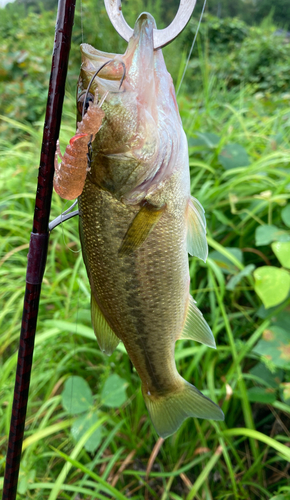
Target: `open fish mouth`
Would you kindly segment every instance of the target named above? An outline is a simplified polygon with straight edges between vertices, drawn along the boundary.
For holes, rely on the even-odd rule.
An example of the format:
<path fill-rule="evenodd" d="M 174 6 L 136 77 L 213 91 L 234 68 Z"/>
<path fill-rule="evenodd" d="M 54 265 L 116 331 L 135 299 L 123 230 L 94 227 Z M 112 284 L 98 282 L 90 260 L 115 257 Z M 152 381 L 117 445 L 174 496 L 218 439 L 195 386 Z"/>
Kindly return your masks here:
<path fill-rule="evenodd" d="M 144 76 L 146 81 L 153 76 L 154 71 L 153 44 L 153 29 L 157 27 L 154 18 L 148 13 L 143 12 L 139 17 L 136 22 L 133 35 L 130 40 L 126 51 L 124 55 L 102 51 L 97 49 L 86 43 L 81 44 L 82 63 L 81 70 L 81 77 L 84 86 L 88 85 L 90 79 L 99 67 L 107 63 L 107 64 L 98 74 L 96 81 L 101 80 L 120 81 L 124 74 L 124 64 L 126 68 L 126 74 L 130 73 L 131 88 L 137 89 L 139 86 L 144 87 Z M 118 91 L 117 85 L 110 87 L 109 91 Z M 93 88 L 96 86 L 95 82 Z"/>

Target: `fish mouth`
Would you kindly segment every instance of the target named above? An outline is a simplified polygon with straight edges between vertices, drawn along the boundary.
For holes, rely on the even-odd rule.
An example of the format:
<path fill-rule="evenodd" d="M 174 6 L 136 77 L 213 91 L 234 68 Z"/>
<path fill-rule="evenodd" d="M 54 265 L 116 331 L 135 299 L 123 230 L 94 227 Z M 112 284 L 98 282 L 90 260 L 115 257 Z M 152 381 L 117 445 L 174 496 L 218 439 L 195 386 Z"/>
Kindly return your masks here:
<path fill-rule="evenodd" d="M 90 78 L 96 71 L 99 68 L 106 63 L 110 63 L 103 68 L 98 75 L 98 79 L 113 81 L 121 80 L 124 75 L 124 63 L 126 67 L 126 74 L 133 74 L 133 83 L 136 79 L 136 75 L 139 71 L 141 76 L 144 71 L 149 69 L 153 70 L 153 53 L 154 49 L 153 40 L 153 29 L 157 27 L 152 15 L 146 12 L 142 12 L 135 23 L 133 34 L 129 41 L 127 49 L 124 55 L 115 54 L 99 50 L 86 43 L 81 44 L 80 48 L 82 57 L 82 63 L 81 70 L 84 82 Z M 113 91 L 118 89 L 113 86 L 109 90 Z"/>
<path fill-rule="evenodd" d="M 156 24 L 155 20 L 151 14 L 146 12 L 142 12 L 139 16 L 136 21 L 133 34 L 131 38 L 134 37 L 135 41 L 137 41 L 143 31 L 150 39 L 153 35 L 153 29 L 156 29 Z M 86 43 L 80 44 L 82 56 L 88 58 L 92 61 L 102 64 L 102 63 L 115 58 L 119 54 L 107 52 L 99 50 L 90 45 Z"/>

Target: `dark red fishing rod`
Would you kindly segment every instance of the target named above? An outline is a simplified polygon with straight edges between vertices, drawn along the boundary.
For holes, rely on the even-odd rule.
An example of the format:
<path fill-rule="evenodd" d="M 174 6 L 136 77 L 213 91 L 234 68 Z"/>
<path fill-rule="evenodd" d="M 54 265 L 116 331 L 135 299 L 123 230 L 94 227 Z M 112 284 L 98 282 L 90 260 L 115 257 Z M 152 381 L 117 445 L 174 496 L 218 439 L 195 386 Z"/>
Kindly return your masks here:
<path fill-rule="evenodd" d="M 24 303 L 14 394 L 3 490 L 2 500 L 14 500 L 16 496 L 24 430 L 29 389 L 37 319 L 42 279 L 45 268 L 49 236 L 48 228 L 53 186 L 54 164 L 54 155 L 59 134 L 67 71 L 75 7 L 75 0 L 59 0 L 51 71 L 41 154 L 33 224 L 29 248 Z"/>

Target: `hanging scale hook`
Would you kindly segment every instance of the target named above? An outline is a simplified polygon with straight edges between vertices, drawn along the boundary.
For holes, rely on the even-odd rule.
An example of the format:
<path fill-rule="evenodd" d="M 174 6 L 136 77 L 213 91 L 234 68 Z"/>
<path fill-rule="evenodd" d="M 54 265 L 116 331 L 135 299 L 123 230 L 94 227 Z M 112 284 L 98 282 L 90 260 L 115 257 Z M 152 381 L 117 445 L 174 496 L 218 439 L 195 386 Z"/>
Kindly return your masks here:
<path fill-rule="evenodd" d="M 171 23 L 167 28 L 161 30 L 155 29 L 153 30 L 154 50 L 163 47 L 175 39 L 185 27 L 189 21 L 195 6 L 197 0 L 180 0 L 179 8 L 175 17 Z M 121 37 L 128 42 L 133 34 L 133 29 L 128 25 L 123 16 L 122 11 L 121 0 L 104 0 L 107 13 L 114 27 Z"/>

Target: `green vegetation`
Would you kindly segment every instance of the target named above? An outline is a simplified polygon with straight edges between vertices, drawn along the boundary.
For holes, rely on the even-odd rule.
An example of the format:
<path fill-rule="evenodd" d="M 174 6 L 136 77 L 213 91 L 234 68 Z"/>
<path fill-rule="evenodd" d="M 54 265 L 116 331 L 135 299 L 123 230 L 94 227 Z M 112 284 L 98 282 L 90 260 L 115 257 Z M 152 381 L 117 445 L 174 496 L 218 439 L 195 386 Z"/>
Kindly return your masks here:
<path fill-rule="evenodd" d="M 271 21 L 271 17 L 267 19 L 259 26 L 249 26 L 239 19 L 219 19 L 206 14 L 201 24 L 199 50 L 195 52 L 190 62 L 186 80 L 188 93 L 194 91 L 202 84 L 201 75 L 197 74 L 195 69 L 199 68 L 201 53 L 208 56 L 208 67 L 217 80 L 216 85 L 225 86 L 229 89 L 243 85 L 251 84 L 252 90 L 272 93 L 290 91 L 290 64 L 289 49 L 290 39 L 286 38 L 286 32 L 282 30 L 278 31 Z M 191 22 L 188 30 L 183 34 L 185 51 L 187 54 L 197 27 L 197 21 Z"/>
<path fill-rule="evenodd" d="M 190 258 L 191 292 L 210 325 L 217 341 L 217 351 L 185 340 L 176 343 L 176 360 L 180 373 L 222 407 L 226 419 L 221 423 L 188 419 L 177 433 L 163 442 L 159 440 L 149 420 L 140 389 L 140 381 L 121 345 L 109 359 L 99 351 L 91 326 L 89 306 L 90 290 L 80 251 L 77 220 L 70 220 L 54 230 L 51 236 L 40 307 L 25 437 L 17 499 L 142 499 L 289 500 L 290 422 L 290 141 L 289 81 L 284 74 L 271 73 L 274 63 L 289 65 L 289 47 L 272 36 L 276 28 L 269 25 L 251 28 L 234 19 L 225 23 L 209 18 L 205 22 L 178 97 L 179 107 L 189 144 L 192 193 L 205 207 L 208 227 L 209 258 L 206 263 Z M 0 476 L 4 472 L 22 307 L 29 236 L 32 222 L 43 118 L 54 30 L 54 12 L 30 13 L 20 21 L 18 11 L 9 6 L 0 17 L 1 56 L 0 65 L 1 118 L 0 285 Z M 83 1 L 84 39 L 104 50 L 124 51 L 125 45 L 112 30 L 100 2 Z M 78 45 L 82 39 L 79 11 L 76 20 L 60 143 L 62 150 L 74 132 L 75 119 L 74 89 L 78 74 Z M 164 51 L 178 87 L 184 67 L 186 50 L 192 38 L 186 33 Z M 246 60 L 248 78 L 238 62 L 247 45 L 258 61 L 267 54 L 269 68 L 258 82 L 250 78 L 257 74 Z M 233 86 L 232 79 L 220 77 L 221 65 L 232 57 L 240 76 Z M 70 204 L 53 195 L 51 219 L 60 214 Z M 264 52 L 260 43 L 250 44 L 258 34 L 274 52 Z M 143 8 L 139 0 L 130 22 Z M 270 82 L 267 87 L 260 87 L 265 80 Z M 215 23 L 217 40 L 213 41 Z"/>

